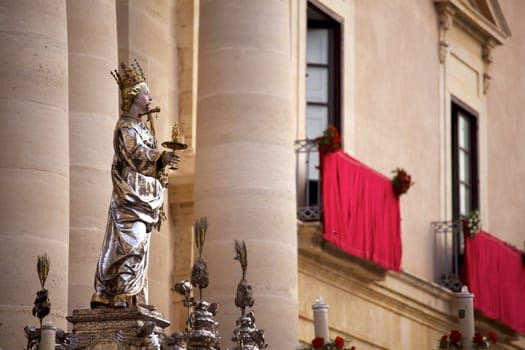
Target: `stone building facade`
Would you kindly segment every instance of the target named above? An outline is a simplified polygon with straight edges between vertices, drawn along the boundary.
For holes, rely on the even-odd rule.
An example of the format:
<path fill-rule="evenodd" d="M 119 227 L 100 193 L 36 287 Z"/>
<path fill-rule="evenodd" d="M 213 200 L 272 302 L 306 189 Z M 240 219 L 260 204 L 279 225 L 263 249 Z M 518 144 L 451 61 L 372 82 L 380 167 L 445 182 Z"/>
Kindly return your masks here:
<path fill-rule="evenodd" d="M 182 123 L 189 149 L 183 152 L 180 170 L 170 176 L 167 209 L 168 221 L 153 235 L 149 277 L 151 302 L 172 322 L 171 331 L 183 329 L 186 315 L 180 298 L 170 290 L 175 281 L 188 278 L 194 257 L 191 225 L 196 217 L 206 216 L 210 225 L 204 253 L 212 276 L 205 298 L 220 303 L 219 321 L 225 349 L 238 313 L 232 301 L 241 272 L 234 260 L 233 239 L 245 239 L 249 252 L 248 280 L 253 284 L 257 322 L 273 349 L 290 349 L 313 338 L 311 303 L 321 294 L 330 306 L 330 333 L 349 338 L 357 349 L 435 349 L 441 335 L 458 326 L 452 292 L 436 284 L 435 239 L 431 222 L 453 220 L 456 210 L 451 115 L 457 106 L 475 118 L 477 125 L 477 203 L 485 230 L 522 249 L 525 203 L 524 191 L 525 159 L 520 142 L 525 136 L 523 108 L 525 45 L 525 3 L 520 0 L 309 0 L 287 1 L 133 0 L 1 0 L 0 5 L 2 108 L 0 142 L 4 151 L 0 159 L 1 227 L 0 349 L 18 349 L 24 346 L 23 326 L 38 322 L 30 315 L 35 292 L 39 287 L 35 269 L 36 256 L 47 252 L 52 262 L 49 283 L 53 324 L 67 330 L 66 316 L 76 309 L 89 307 L 94 272 L 104 232 L 111 187 L 112 131 L 119 114 L 118 88 L 109 74 L 122 61 L 140 60 L 156 104 L 162 109 L 157 126 L 159 140 L 168 140 L 174 122 Z M 397 165 L 409 169 L 417 183 L 401 201 L 403 254 L 402 272 L 389 272 L 321 241 L 322 224 L 297 220 L 297 199 L 303 195 L 296 185 L 296 157 L 293 141 L 309 138 L 329 122 L 339 125 L 345 151 L 387 176 Z M 476 328 L 497 330 L 500 340 L 495 349 L 525 349 L 525 338 L 498 322 L 477 314 Z M 317 73 L 321 83 L 336 84 L 322 92 L 332 99 L 316 101 L 312 85 Z M 325 62 L 313 62 L 314 46 L 331 58 Z M 330 116 L 314 114 L 325 107 Z"/>

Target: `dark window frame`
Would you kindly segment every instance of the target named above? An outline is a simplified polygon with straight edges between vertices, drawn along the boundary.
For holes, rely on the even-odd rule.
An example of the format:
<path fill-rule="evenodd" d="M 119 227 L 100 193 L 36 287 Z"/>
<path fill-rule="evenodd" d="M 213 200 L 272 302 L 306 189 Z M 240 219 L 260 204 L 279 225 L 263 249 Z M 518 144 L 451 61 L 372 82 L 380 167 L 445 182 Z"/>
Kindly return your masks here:
<path fill-rule="evenodd" d="M 307 29 L 316 28 L 328 29 L 329 36 L 328 61 L 328 65 L 318 64 L 310 64 L 307 62 L 307 67 L 324 67 L 328 66 L 328 104 L 311 102 L 306 101 L 308 105 L 318 105 L 327 106 L 328 110 L 328 125 L 332 125 L 341 131 L 342 89 L 342 78 L 341 74 L 342 54 L 342 47 L 341 43 L 342 33 L 342 25 L 338 20 L 312 2 L 307 2 L 308 10 L 314 11 L 318 17 L 322 17 L 324 20 L 316 19 L 311 19 L 307 18 Z"/>
<path fill-rule="evenodd" d="M 452 153 L 452 214 L 453 220 L 460 220 L 466 218 L 460 214 L 460 204 L 459 153 L 458 127 L 460 115 L 467 119 L 469 126 L 470 141 L 469 144 L 469 179 L 471 191 L 470 194 L 470 211 L 479 209 L 479 146 L 478 141 L 479 117 L 477 113 L 457 98 L 452 97 L 451 102 L 451 113 Z"/>

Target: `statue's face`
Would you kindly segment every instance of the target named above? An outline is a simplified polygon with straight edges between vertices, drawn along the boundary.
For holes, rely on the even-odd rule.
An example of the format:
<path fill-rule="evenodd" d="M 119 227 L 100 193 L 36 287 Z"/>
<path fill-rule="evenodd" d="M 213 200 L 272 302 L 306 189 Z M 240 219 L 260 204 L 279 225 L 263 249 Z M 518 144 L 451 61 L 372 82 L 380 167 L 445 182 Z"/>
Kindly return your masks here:
<path fill-rule="evenodd" d="M 141 112 L 142 113 L 143 113 L 147 112 L 150 104 L 152 100 L 148 87 L 145 83 L 142 88 L 140 93 L 135 97 L 135 103 L 139 108 Z"/>

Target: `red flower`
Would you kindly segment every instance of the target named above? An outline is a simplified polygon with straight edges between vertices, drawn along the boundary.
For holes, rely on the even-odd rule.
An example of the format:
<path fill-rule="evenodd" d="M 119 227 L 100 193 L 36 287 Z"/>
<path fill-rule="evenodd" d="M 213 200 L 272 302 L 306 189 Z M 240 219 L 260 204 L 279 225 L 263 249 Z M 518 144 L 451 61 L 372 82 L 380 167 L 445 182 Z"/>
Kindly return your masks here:
<path fill-rule="evenodd" d="M 493 343 L 495 344 L 497 340 L 497 337 L 495 333 L 491 331 L 489 332 L 487 333 L 489 334 L 487 334 L 489 338 L 492 342 Z"/>
<path fill-rule="evenodd" d="M 338 336 L 337 336 L 334 341 L 335 347 L 338 348 L 343 348 L 344 346 L 344 342 L 343 338 L 342 338 Z"/>
<path fill-rule="evenodd" d="M 452 330 L 450 334 L 450 338 L 451 342 L 455 343 L 459 343 L 461 341 L 462 335 L 458 330 Z"/>
<path fill-rule="evenodd" d="M 312 344 L 313 348 L 317 349 L 318 348 L 322 348 L 324 345 L 324 338 L 320 337 L 316 337 L 312 340 Z"/>
<path fill-rule="evenodd" d="M 481 345 L 483 342 L 483 336 L 479 333 L 475 333 L 475 334 L 472 341 L 473 341 L 473 343 L 477 345 Z"/>
<path fill-rule="evenodd" d="M 399 196 L 407 192 L 410 187 L 414 184 L 412 181 L 411 176 L 404 169 L 400 168 L 397 168 L 392 172 L 396 175 L 392 178 L 392 182 L 394 193 L 398 196 Z"/>
<path fill-rule="evenodd" d="M 356 346 L 352 346 L 350 350 L 356 350 L 355 347 Z"/>
<path fill-rule="evenodd" d="M 439 343 L 439 349 L 445 349 L 447 348 L 449 343 L 448 341 L 448 337 L 447 335 L 443 335 Z"/>
<path fill-rule="evenodd" d="M 337 151 L 341 148 L 341 138 L 336 128 L 332 126 L 328 126 L 328 128 L 324 131 L 322 136 L 318 137 L 315 139 L 318 144 L 319 152 L 323 154 L 329 153 Z"/>

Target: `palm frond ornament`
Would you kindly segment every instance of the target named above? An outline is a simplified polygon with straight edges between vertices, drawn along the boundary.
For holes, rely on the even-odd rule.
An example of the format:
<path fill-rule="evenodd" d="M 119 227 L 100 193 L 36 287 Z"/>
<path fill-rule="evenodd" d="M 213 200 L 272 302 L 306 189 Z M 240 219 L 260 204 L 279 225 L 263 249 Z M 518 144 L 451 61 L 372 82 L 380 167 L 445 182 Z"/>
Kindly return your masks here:
<path fill-rule="evenodd" d="M 241 316 L 244 316 L 246 307 L 253 307 L 254 301 L 252 294 L 252 289 L 251 285 L 247 282 L 246 278 L 247 266 L 248 266 L 247 249 L 245 241 L 240 242 L 235 239 L 235 247 L 236 255 L 234 259 L 239 261 L 241 266 L 242 272 L 242 278 L 239 283 L 237 287 L 237 291 L 235 299 L 235 305 L 241 309 Z"/>
<path fill-rule="evenodd" d="M 37 263 L 37 271 L 41 286 L 43 290 L 45 287 L 45 283 L 47 279 L 49 274 L 50 260 L 46 253 L 42 256 L 38 256 Z"/>
<path fill-rule="evenodd" d="M 242 280 L 246 280 L 246 273 L 248 264 L 247 255 L 247 249 L 245 241 L 240 242 L 236 240 L 235 241 L 235 245 L 236 255 L 234 259 L 239 261 L 242 269 Z"/>
<path fill-rule="evenodd" d="M 252 286 L 246 281 L 246 276 L 248 264 L 247 249 L 245 241 L 240 241 L 235 240 L 235 248 L 236 254 L 234 259 L 239 261 L 242 269 L 242 278 L 237 287 L 237 291 L 235 299 L 235 305 L 241 309 L 241 316 L 236 322 L 237 327 L 234 330 L 234 335 L 232 340 L 236 342 L 236 347 L 232 350 L 260 350 L 264 349 L 269 345 L 265 342 L 264 335 L 264 331 L 257 328 L 255 324 L 255 318 L 254 311 L 246 312 L 246 307 L 253 307 L 254 303 L 254 299 L 252 293 Z"/>
<path fill-rule="evenodd" d="M 41 290 L 37 291 L 37 296 L 34 302 L 34 306 L 32 310 L 33 316 L 39 317 L 40 325 L 42 329 L 42 319 L 50 313 L 51 304 L 48 297 L 48 290 L 44 287 L 49 274 L 50 260 L 46 253 L 42 256 L 38 256 L 37 265 L 37 271 L 39 279 L 41 286 Z"/>
<path fill-rule="evenodd" d="M 195 261 L 193 265 L 191 279 L 191 285 L 199 287 L 199 299 L 202 300 L 202 289 L 207 287 L 209 283 L 209 275 L 207 266 L 206 262 L 202 258 L 202 253 L 206 236 L 206 232 L 208 226 L 206 217 L 196 219 L 194 226 L 194 233 L 195 243 L 198 253 L 198 257 Z"/>
<path fill-rule="evenodd" d="M 194 231 L 195 243 L 198 250 L 199 256 L 199 258 L 201 258 L 205 240 L 206 236 L 207 228 L 208 226 L 206 217 L 203 217 L 196 219 L 194 226 Z"/>

